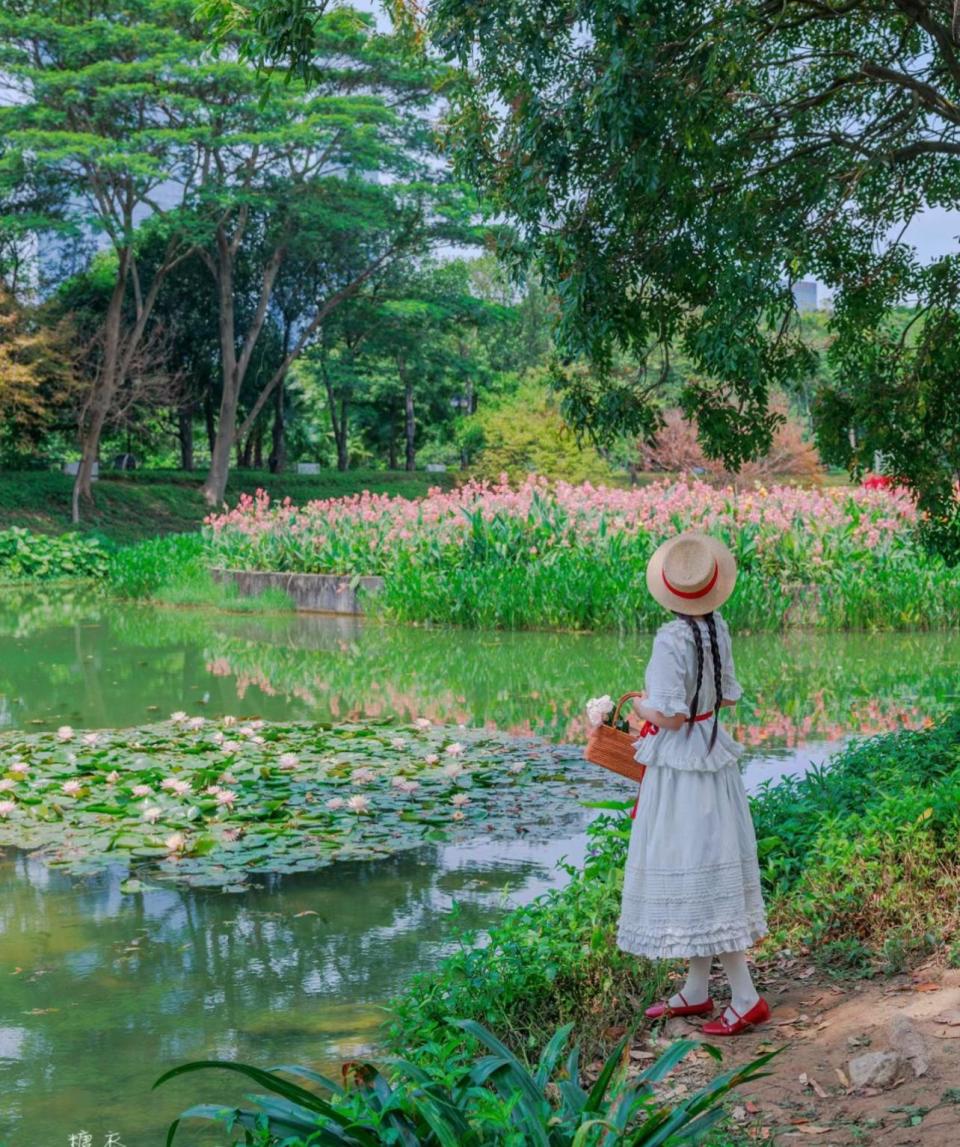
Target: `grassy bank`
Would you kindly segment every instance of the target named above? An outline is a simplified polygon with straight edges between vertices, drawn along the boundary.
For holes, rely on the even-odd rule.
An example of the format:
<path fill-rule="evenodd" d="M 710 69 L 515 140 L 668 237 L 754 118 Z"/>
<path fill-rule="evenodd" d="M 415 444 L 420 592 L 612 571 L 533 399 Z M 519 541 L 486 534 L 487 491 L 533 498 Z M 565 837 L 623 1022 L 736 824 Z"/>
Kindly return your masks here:
<path fill-rule="evenodd" d="M 197 530 L 208 510 L 200 492 L 204 473 L 156 470 L 103 475 L 95 485 L 93 506 L 85 510 L 80 529 L 121 545 L 153 536 Z M 358 470 L 341 473 L 332 469 L 316 475 L 272 474 L 266 471 L 234 471 L 230 475 L 225 499 L 234 504 L 244 492 L 252 494 L 259 488 L 266 489 L 275 501 L 290 497 L 295 502 L 350 495 L 365 490 L 414 497 L 425 495 L 431 486 L 450 487 L 455 475 L 418 472 Z M 16 526 L 47 534 L 58 534 L 70 530 L 72 478 L 62 473 L 1 471 L 0 476 L 0 530 Z"/>
<path fill-rule="evenodd" d="M 767 788 L 752 801 L 771 927 L 763 950 L 771 954 L 785 946 L 808 953 L 813 962 L 838 972 L 868 976 L 898 971 L 939 949 L 944 959 L 960 964 L 960 949 L 953 937 L 960 922 L 960 716 L 958 712 L 930 730 L 889 734 L 852 745 L 822 768 Z M 623 955 L 614 942 L 630 821 L 622 814 L 602 817 L 592 825 L 590 854 L 582 871 L 572 871 L 570 883 L 511 913 L 480 949 L 471 935 L 438 968 L 416 979 L 395 1003 L 387 1037 L 392 1050 L 422 1046 L 442 1050 L 448 1015 L 483 1018 L 520 1054 L 530 1054 L 559 1023 L 572 1022 L 588 1055 L 609 1049 L 614 1034 L 660 991 L 664 967 Z"/>

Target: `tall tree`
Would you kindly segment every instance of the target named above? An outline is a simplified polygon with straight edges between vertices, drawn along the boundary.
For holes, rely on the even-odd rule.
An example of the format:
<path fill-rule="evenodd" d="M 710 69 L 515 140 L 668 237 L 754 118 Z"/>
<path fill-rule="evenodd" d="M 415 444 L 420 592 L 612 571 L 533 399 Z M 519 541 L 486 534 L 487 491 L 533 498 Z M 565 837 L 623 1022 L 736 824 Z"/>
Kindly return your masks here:
<path fill-rule="evenodd" d="M 192 172 L 186 142 L 177 130 L 179 118 L 196 99 L 191 70 L 174 64 L 197 58 L 201 43 L 192 34 L 191 4 L 176 0 L 97 0 L 83 4 L 25 0 L 0 12 L 0 65 L 12 96 L 0 110 L 0 134 L 4 139 L 0 176 L 0 196 L 17 199 L 28 184 L 58 191 L 55 211 L 47 199 L 45 217 L 34 216 L 33 228 L 40 241 L 57 237 L 68 223 L 76 236 L 113 249 L 112 282 L 102 321 L 101 358 L 80 430 L 82 456 L 74 488 L 73 517 L 79 519 L 80 498 L 90 498 L 93 467 L 109 411 L 141 348 L 162 283 L 187 255 L 190 242 L 170 219 L 177 201 L 189 192 Z M 164 235 L 164 252 L 148 277 L 142 273 L 137 251 L 144 216 L 149 216 L 149 230 Z"/>

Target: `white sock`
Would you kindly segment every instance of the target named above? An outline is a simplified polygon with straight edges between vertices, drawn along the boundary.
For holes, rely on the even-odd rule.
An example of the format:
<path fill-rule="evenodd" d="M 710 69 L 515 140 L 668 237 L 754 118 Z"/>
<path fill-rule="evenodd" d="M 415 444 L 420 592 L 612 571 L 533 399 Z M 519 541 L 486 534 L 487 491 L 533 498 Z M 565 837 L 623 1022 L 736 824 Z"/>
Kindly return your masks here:
<path fill-rule="evenodd" d="M 750 1010 L 759 1000 L 759 995 L 754 985 L 747 963 L 745 951 L 721 954 L 719 958 L 731 990 L 731 1006 L 741 1015 Z M 728 1022 L 734 1022 L 736 1017 L 727 1010 L 724 1014 Z"/>
<path fill-rule="evenodd" d="M 688 976 L 682 990 L 683 1000 L 677 994 L 670 998 L 669 1005 L 673 1007 L 679 1007 L 684 1005 L 684 1001 L 690 1006 L 706 1002 L 709 997 L 709 976 L 712 963 L 712 957 L 692 957 L 689 962 Z"/>

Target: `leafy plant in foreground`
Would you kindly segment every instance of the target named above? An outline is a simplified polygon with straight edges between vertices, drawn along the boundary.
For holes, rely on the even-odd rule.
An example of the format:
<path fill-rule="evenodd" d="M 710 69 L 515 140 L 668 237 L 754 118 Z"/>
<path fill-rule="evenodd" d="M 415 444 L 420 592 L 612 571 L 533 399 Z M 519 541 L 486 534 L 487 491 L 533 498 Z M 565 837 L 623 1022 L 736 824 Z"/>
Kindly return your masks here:
<path fill-rule="evenodd" d="M 370 1063 L 344 1064 L 345 1087 L 301 1066 L 281 1066 L 268 1071 L 232 1061 L 201 1061 L 184 1064 L 165 1073 L 153 1087 L 186 1073 L 219 1067 L 241 1074 L 265 1089 L 270 1094 L 250 1096 L 255 1109 L 228 1108 L 205 1104 L 187 1109 L 168 1129 L 167 1147 L 174 1141 L 180 1122 L 186 1118 L 212 1119 L 243 1130 L 245 1143 L 353 1147 L 399 1144 L 409 1147 L 469 1147 L 486 1144 L 586 1147 L 597 1144 L 645 1147 L 701 1142 L 710 1129 L 726 1116 L 719 1102 L 734 1087 L 767 1074 L 763 1069 L 778 1052 L 770 1052 L 742 1067 L 721 1072 L 704 1087 L 674 1106 L 658 1101 L 653 1088 L 694 1048 L 704 1048 L 719 1061 L 719 1051 L 691 1039 L 674 1042 L 652 1066 L 629 1078 L 622 1063 L 631 1032 L 624 1036 L 607 1060 L 589 1091 L 580 1082 L 579 1049 L 575 1046 L 557 1071 L 573 1025 L 560 1028 L 545 1046 L 534 1069 L 526 1066 L 494 1035 L 473 1020 L 453 1020 L 452 1024 L 480 1043 L 488 1052 L 473 1060 L 430 1071 L 405 1060 L 391 1060 L 389 1075 Z M 289 1075 L 319 1086 L 328 1098 L 284 1077 Z"/>
<path fill-rule="evenodd" d="M 36 580 L 47 580 L 63 578 L 98 578 L 103 576 L 107 567 L 107 552 L 97 539 L 74 534 L 66 534 L 58 537 L 34 533 L 22 527 L 13 527 L 0 532 L 0 581 L 31 579 Z"/>

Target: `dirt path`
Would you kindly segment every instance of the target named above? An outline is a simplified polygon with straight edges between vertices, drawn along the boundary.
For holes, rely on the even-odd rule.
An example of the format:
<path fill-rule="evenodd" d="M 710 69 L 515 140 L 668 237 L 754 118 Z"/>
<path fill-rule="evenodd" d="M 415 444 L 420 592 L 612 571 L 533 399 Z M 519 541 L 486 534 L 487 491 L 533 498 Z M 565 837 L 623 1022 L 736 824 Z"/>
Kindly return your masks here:
<path fill-rule="evenodd" d="M 733 1039 L 712 1041 L 724 1052 L 724 1067 L 744 1062 L 772 1048 L 787 1047 L 770 1065 L 771 1075 L 741 1090 L 733 1099 L 734 1124 L 748 1140 L 788 1145 L 809 1141 L 828 1147 L 847 1147 L 854 1144 L 882 1147 L 960 1147 L 960 971 L 929 966 L 903 977 L 839 985 L 799 962 L 758 976 L 758 984 L 774 1010 L 770 1023 Z M 663 1045 L 680 1036 L 697 1037 L 699 1022 L 671 1019 L 662 1031 L 643 1032 L 631 1050 L 631 1060 L 640 1069 Z M 883 1086 L 852 1086 L 850 1061 L 873 1052 L 897 1052 L 900 1061 L 886 1060 L 892 1079 Z M 701 1086 L 718 1068 L 705 1052 L 697 1053 L 669 1077 L 664 1093 L 684 1094 Z"/>

